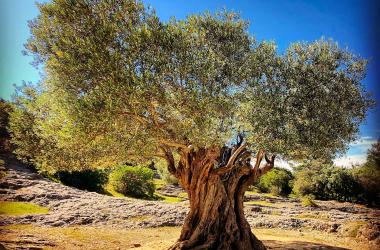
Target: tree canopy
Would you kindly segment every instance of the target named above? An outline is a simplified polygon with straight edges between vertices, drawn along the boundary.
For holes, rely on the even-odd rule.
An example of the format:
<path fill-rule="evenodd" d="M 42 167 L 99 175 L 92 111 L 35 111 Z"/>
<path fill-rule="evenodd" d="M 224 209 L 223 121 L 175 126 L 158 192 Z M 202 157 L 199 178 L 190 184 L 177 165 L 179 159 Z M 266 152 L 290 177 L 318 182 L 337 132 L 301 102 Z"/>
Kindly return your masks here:
<path fill-rule="evenodd" d="M 43 68 L 44 76 L 38 88 L 30 99 L 30 91 L 19 95 L 17 104 L 19 109 L 13 112 L 10 126 L 14 142 L 19 145 L 19 153 L 31 146 L 23 142 L 26 135 L 38 145 L 31 150 L 34 162 L 42 168 L 73 168 L 108 166 L 124 162 L 129 159 L 141 160 L 163 155 L 162 148 L 205 148 L 230 144 L 235 135 L 243 133 L 252 150 L 262 149 L 288 157 L 331 158 L 338 152 L 344 152 L 348 144 L 355 139 L 359 126 L 372 102 L 361 81 L 365 78 L 366 61 L 345 49 L 341 49 L 335 41 L 322 39 L 312 43 L 298 42 L 290 45 L 284 53 L 279 53 L 274 42 L 258 41 L 248 33 L 248 23 L 235 13 L 223 11 L 215 14 L 206 13 L 190 16 L 183 20 L 160 21 L 154 11 L 147 10 L 142 3 L 131 0 L 107 1 L 85 0 L 54 0 L 48 3 L 39 4 L 40 15 L 30 22 L 31 36 L 26 45 L 29 54 L 34 55 L 35 63 Z M 27 121 L 24 125 L 25 116 L 31 116 Z"/>

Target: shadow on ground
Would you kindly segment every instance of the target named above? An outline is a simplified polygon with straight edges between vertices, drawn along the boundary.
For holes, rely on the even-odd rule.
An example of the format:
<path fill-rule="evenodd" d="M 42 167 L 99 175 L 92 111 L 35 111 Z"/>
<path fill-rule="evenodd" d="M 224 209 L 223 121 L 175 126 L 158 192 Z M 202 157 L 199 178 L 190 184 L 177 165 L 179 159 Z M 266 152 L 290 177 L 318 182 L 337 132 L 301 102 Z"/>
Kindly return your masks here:
<path fill-rule="evenodd" d="M 267 249 L 286 250 L 347 250 L 347 248 L 335 247 L 323 244 L 309 242 L 297 241 L 287 241 L 267 240 L 262 241 L 267 248 Z"/>

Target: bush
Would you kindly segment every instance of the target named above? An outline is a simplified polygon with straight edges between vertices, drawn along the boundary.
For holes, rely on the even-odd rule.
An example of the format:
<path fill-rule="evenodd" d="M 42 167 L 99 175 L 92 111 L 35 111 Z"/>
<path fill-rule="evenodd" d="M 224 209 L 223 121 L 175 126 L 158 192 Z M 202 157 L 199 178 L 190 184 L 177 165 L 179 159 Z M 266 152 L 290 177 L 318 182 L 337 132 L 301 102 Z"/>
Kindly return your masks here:
<path fill-rule="evenodd" d="M 60 171 L 55 173 L 52 177 L 59 180 L 62 184 L 84 190 L 96 192 L 103 192 L 103 185 L 107 184 L 108 178 L 108 174 L 103 170 L 83 170 L 81 171 L 71 171 L 73 172 L 65 171 Z"/>
<path fill-rule="evenodd" d="M 311 195 L 307 195 L 302 197 L 302 201 L 301 202 L 302 206 L 307 207 L 318 207 L 317 203 L 315 203 L 314 198 L 315 197 Z"/>
<path fill-rule="evenodd" d="M 153 196 L 155 189 L 153 178 L 154 172 L 150 169 L 146 167 L 136 166 L 120 166 L 111 172 L 109 176 L 109 182 L 114 189 L 116 191 L 125 195 L 134 197 L 139 198 L 149 198 Z"/>
<path fill-rule="evenodd" d="M 254 184 L 259 191 L 262 192 L 270 192 L 275 195 L 289 195 L 292 189 L 291 186 L 291 182 L 293 178 L 293 176 L 291 172 L 285 169 L 278 168 L 274 168 L 269 172 L 265 175 L 262 176 L 259 180 L 259 181 Z"/>

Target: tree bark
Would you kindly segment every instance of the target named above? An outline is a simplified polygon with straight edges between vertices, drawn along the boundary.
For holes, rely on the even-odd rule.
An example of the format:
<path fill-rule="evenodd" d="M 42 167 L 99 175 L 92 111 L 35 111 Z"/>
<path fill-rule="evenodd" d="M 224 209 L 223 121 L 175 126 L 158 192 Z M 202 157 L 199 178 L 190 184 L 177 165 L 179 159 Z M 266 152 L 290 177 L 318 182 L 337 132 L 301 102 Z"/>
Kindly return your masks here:
<path fill-rule="evenodd" d="M 248 187 L 261 175 L 273 168 L 274 156 L 270 159 L 265 155 L 267 162 L 263 168 L 259 168 L 265 152 L 259 151 L 256 156 L 256 162 L 254 166 L 251 166 L 250 161 L 251 152 L 246 149 L 246 145 L 239 143 L 232 148 L 223 147 L 222 149 L 216 148 L 181 151 L 181 157 L 177 167 L 173 166 L 174 162 L 170 150 L 166 149 L 165 153 L 167 157 L 170 172 L 178 178 L 180 183 L 188 193 L 190 204 L 190 210 L 184 223 L 179 240 L 169 249 L 245 249 L 266 249 L 262 242 L 255 237 L 244 215 L 243 204 L 244 194 Z"/>

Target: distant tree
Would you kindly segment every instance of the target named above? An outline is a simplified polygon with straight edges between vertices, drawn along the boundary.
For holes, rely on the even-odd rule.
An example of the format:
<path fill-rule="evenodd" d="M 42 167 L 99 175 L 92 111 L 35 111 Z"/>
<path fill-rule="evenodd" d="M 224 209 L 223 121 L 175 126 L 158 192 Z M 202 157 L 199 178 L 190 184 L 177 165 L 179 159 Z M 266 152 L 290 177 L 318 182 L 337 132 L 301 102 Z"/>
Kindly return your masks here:
<path fill-rule="evenodd" d="M 7 128 L 9 123 L 9 114 L 12 110 L 11 104 L 3 99 L 0 98 L 0 153 L 4 153 L 12 151 L 11 150 L 11 146 L 9 142 L 10 138 L 10 136 Z"/>
<path fill-rule="evenodd" d="M 340 201 L 356 201 L 359 194 L 361 192 L 359 183 L 355 179 L 353 175 L 351 170 L 340 167 L 335 167 L 326 172 L 325 170 L 324 174 L 327 178 L 327 183 L 325 187 L 324 194 L 327 199 L 332 199 Z"/>
<path fill-rule="evenodd" d="M 255 184 L 256 187 L 262 192 L 271 192 L 272 194 L 279 195 L 285 195 L 285 196 L 291 193 L 292 189 L 291 184 L 292 179 L 293 181 L 293 176 L 291 172 L 288 170 L 280 168 L 274 168 L 265 175 L 261 176 L 259 180 Z"/>
<path fill-rule="evenodd" d="M 321 184 L 324 178 L 320 178 L 324 169 L 332 167 L 330 163 L 322 162 L 318 160 L 313 160 L 311 161 L 306 161 L 298 165 L 293 167 L 295 177 L 293 183 L 293 193 L 299 196 L 313 195 L 314 198 L 320 198 L 324 189 L 324 185 Z M 317 196 L 314 195 L 317 194 Z"/>
<path fill-rule="evenodd" d="M 309 167 L 299 168 L 295 175 L 295 179 L 293 185 L 293 192 L 298 195 L 302 196 L 311 195 L 317 199 L 326 200 L 351 201 L 357 201 L 361 190 L 359 183 L 356 180 L 351 169 L 347 169 L 331 165 L 320 164 L 318 168 L 315 162 L 313 165 Z"/>
<path fill-rule="evenodd" d="M 355 169 L 354 172 L 355 175 L 362 187 L 363 191 L 362 195 L 364 200 L 368 202 L 369 204 L 373 204 L 380 205 L 380 182 L 379 184 L 380 176 L 380 139 L 374 144 L 372 146 L 369 150 L 367 155 L 367 159 L 366 163 L 362 166 Z"/>
<path fill-rule="evenodd" d="M 376 143 L 375 142 L 369 150 L 368 149 L 367 157 L 367 161 L 365 165 L 372 168 L 379 170 L 380 170 L 380 139 L 378 139 Z"/>
<path fill-rule="evenodd" d="M 43 149 L 33 161 L 45 168 L 72 168 L 116 165 L 129 160 L 138 161 L 158 157 L 166 160 L 169 172 L 176 177 L 189 196 L 190 210 L 178 241 L 171 249 L 265 249 L 264 245 L 253 235 L 243 212 L 243 196 L 248 187 L 273 167 L 276 153 L 281 153 L 283 157 L 312 158 L 330 158 L 337 152 L 343 152 L 354 138 L 371 102 L 361 82 L 365 74 L 366 61 L 340 48 L 335 42 L 322 40 L 312 43 L 294 43 L 281 55 L 277 53 L 275 44 L 268 42 L 258 42 L 248 34 L 248 24 L 234 13 L 224 12 L 214 15 L 208 14 L 194 15 L 180 21 L 173 19 L 163 24 L 153 12 L 146 11 L 142 3 L 131 0 L 106 1 L 84 0 L 55 0 L 39 5 L 40 15 L 30 23 L 32 36 L 26 45 L 29 52 L 35 56 L 36 63 L 42 63 L 45 74 L 35 106 L 33 132 L 37 134 Z M 16 125 L 13 135 L 21 153 L 30 147 L 21 138 Z M 173 152 L 179 155 L 179 162 L 174 160 Z M 47 150 L 46 143 L 53 146 Z M 263 158 L 266 164 L 260 167 Z M 254 167 L 250 162 L 255 158 Z"/>

